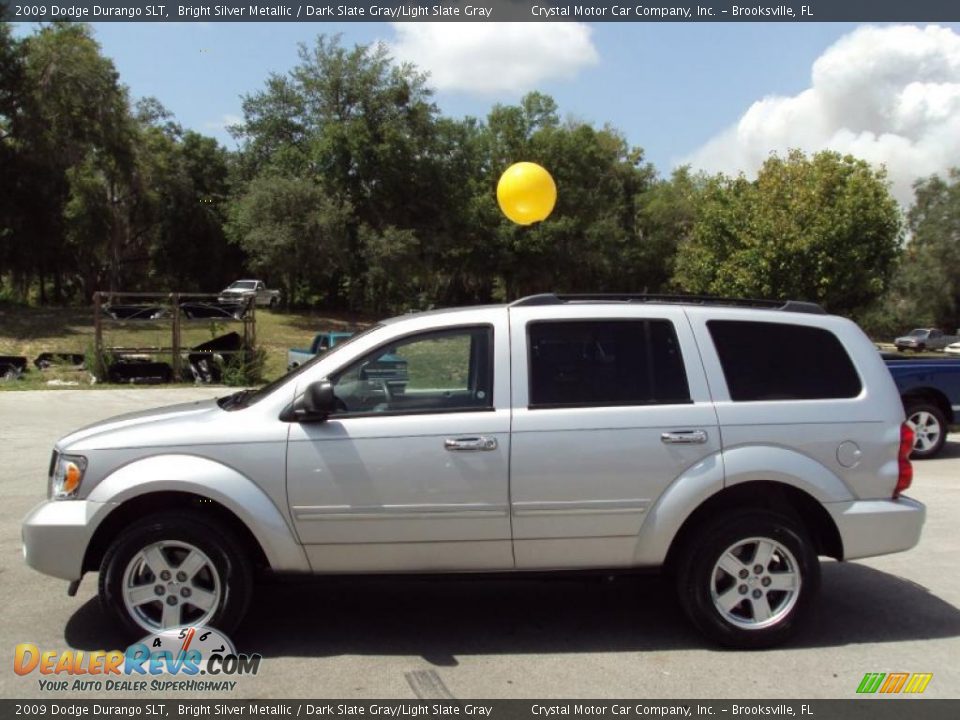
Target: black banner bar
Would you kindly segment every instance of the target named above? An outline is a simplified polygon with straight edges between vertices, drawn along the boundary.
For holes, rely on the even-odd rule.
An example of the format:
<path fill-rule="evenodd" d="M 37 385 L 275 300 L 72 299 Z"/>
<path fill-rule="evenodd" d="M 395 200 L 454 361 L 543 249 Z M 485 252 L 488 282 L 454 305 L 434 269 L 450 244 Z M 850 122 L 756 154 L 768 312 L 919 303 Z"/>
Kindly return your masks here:
<path fill-rule="evenodd" d="M 366 21 L 382 22 L 453 21 L 491 22 L 514 21 L 667 22 L 944 22 L 960 20 L 960 4 L 953 0 L 816 0 L 755 2 L 751 0 L 739 2 L 652 0 L 648 3 L 606 0 L 568 2 L 561 0 L 425 0 L 421 3 L 392 0 L 318 0 L 287 2 L 224 0 L 212 2 L 185 0 L 175 3 L 146 2 L 135 0 L 63 0 L 59 2 L 0 0 L 0 20 L 21 22 L 71 20 L 91 22 L 131 21 L 144 22 L 244 22 L 283 21 L 287 22 Z"/>
<path fill-rule="evenodd" d="M 792 718 L 821 720 L 952 720 L 960 714 L 960 700 L 933 700 L 872 696 L 868 699 L 830 700 L 442 700 L 419 699 L 407 701 L 387 700 L 144 700 L 0 700 L 0 717 L 45 720 L 52 718 L 170 718 L 174 720 L 202 717 L 263 718 L 363 718 L 367 720 L 415 720 L 419 718 L 447 718 L 489 720 L 562 720 L 566 719 L 647 720 L 665 718 L 727 719 Z"/>

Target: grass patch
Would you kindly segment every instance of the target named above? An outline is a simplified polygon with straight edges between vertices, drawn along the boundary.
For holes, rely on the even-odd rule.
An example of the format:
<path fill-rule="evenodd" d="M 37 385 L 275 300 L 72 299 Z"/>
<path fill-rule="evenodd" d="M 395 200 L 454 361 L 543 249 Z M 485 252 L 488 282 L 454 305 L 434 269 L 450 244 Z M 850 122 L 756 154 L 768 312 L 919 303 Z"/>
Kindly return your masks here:
<path fill-rule="evenodd" d="M 466 335 L 416 342 L 400 347 L 396 356 L 407 361 L 409 381 L 407 387 L 411 390 L 425 389 L 464 390 L 468 388 L 470 360 L 470 337 Z"/>
<path fill-rule="evenodd" d="M 33 365 L 33 360 L 42 352 L 57 352 L 87 354 L 94 346 L 93 308 L 41 308 L 0 305 L 0 355 L 21 355 L 28 358 L 28 371 L 18 380 L 0 382 L 0 390 L 112 387 L 104 384 L 90 385 L 90 373 L 67 367 L 52 367 L 40 373 Z M 288 348 L 308 346 L 316 333 L 327 330 L 353 331 L 370 325 L 371 319 L 348 315 L 313 313 L 289 313 L 259 309 L 256 314 L 256 343 L 264 352 L 263 378 L 268 382 L 286 373 L 287 354 Z M 170 347 L 171 337 L 169 321 L 129 321 L 122 323 L 104 323 L 104 345 L 128 347 Z M 243 332 L 242 323 L 207 321 L 183 322 L 181 341 L 183 348 L 191 347 L 230 331 Z"/>

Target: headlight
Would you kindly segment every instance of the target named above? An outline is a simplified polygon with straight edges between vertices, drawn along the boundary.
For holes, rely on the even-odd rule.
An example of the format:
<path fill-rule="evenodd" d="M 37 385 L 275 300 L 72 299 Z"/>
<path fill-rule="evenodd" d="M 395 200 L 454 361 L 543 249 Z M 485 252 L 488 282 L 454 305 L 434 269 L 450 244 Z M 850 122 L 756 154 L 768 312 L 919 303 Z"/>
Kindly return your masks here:
<path fill-rule="evenodd" d="M 51 496 L 55 499 L 68 499 L 76 496 L 82 482 L 87 465 L 86 457 L 75 455 L 58 455 L 51 478 Z"/>

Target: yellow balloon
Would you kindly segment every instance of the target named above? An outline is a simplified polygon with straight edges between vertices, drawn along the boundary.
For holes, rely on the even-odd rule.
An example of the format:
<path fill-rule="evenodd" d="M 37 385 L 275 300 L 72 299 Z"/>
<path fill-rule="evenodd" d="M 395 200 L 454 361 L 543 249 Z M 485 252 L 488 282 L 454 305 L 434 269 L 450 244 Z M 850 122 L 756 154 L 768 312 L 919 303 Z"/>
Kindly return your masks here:
<path fill-rule="evenodd" d="M 539 165 L 531 162 L 519 162 L 512 165 L 501 175 L 497 187 L 497 198 L 499 206 L 507 218 L 520 225 L 527 225 L 544 220 L 549 216 L 555 205 L 557 194 L 556 186 L 549 172 Z"/>

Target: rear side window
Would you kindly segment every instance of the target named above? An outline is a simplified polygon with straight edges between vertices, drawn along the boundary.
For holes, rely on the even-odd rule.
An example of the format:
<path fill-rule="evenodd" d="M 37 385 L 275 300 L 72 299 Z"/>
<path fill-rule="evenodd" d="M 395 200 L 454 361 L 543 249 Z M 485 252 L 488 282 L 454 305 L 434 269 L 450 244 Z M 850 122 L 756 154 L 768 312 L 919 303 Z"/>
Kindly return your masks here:
<path fill-rule="evenodd" d="M 834 334 L 821 328 L 778 323 L 713 320 L 706 323 L 718 353 L 732 401 L 767 401 L 853 398 L 860 394 L 862 387 L 860 379 L 845 349 Z"/>
<path fill-rule="evenodd" d="M 612 321 L 552 321 L 529 323 L 528 328 L 530 408 L 542 408 L 635 405 L 691 402 L 682 357 L 673 324 L 666 320 L 616 320 Z"/>

